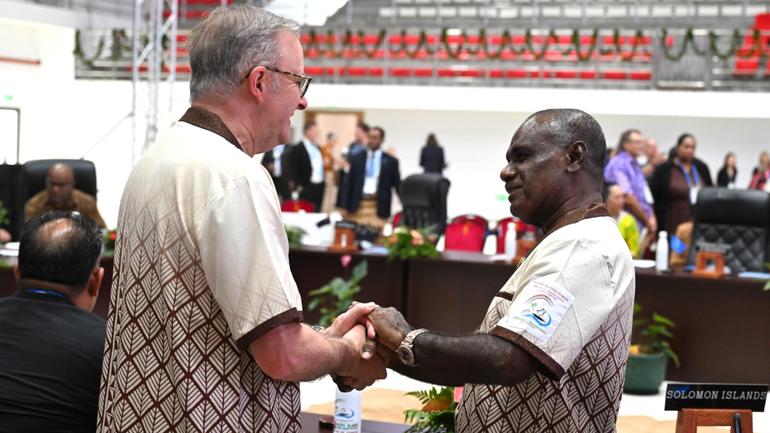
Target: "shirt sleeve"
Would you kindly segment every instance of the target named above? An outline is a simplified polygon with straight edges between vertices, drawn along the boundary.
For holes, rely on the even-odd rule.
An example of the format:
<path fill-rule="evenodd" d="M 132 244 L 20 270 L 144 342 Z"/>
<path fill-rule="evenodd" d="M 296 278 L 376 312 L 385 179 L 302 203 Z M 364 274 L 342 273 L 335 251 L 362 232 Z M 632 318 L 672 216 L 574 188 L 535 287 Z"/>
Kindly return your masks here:
<path fill-rule="evenodd" d="M 623 192 L 628 194 L 633 192 L 631 179 L 625 171 L 623 165 L 615 165 L 612 169 L 608 171 L 605 177 L 607 178 L 606 180 L 617 184 Z"/>
<path fill-rule="evenodd" d="M 248 178 L 239 180 L 209 202 L 203 213 L 197 235 L 203 267 L 207 282 L 222 312 L 239 347 L 245 348 L 252 342 L 270 330 L 281 325 L 302 320 L 302 308 L 301 299 L 289 267 L 287 240 L 274 190 L 270 190 L 266 180 Z"/>
<path fill-rule="evenodd" d="M 491 333 L 516 344 L 541 363 L 547 376 L 555 380 L 563 376 L 588 342 L 606 319 L 615 305 L 612 293 L 607 259 L 579 241 L 570 241 L 553 248 L 553 254 L 538 257 L 538 264 L 529 265 L 537 267 L 517 291 L 506 312 Z"/>

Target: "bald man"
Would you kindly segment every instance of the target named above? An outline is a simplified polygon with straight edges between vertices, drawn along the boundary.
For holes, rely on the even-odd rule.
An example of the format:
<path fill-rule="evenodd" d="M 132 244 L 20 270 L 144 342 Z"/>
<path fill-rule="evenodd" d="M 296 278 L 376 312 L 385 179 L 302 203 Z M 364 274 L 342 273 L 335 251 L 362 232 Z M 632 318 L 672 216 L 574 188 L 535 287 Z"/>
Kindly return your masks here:
<path fill-rule="evenodd" d="M 605 433 L 614 432 L 620 401 L 630 340 L 635 278 L 631 255 L 601 197 L 603 162 L 606 150 L 603 132 L 594 118 L 578 109 L 559 109 L 538 112 L 528 118 L 513 135 L 500 176 L 505 186 L 512 214 L 544 230 L 544 237 L 493 299 L 478 332 L 464 335 L 449 335 L 411 327 L 397 310 L 377 308 L 371 315 L 380 343 L 392 351 L 389 367 L 418 380 L 450 386 L 465 386 L 462 400 L 456 411 L 456 432 L 570 432 Z M 345 378 L 345 383 L 355 383 L 355 378 Z"/>
<path fill-rule="evenodd" d="M 75 188 L 74 175 L 72 169 L 68 164 L 56 163 L 49 167 L 46 179 L 46 189 L 38 193 L 27 201 L 25 208 L 25 220 L 27 221 L 46 212 L 53 211 L 78 211 L 84 216 L 92 220 L 101 228 L 107 228 L 105 223 L 98 211 L 94 197 Z"/>
<path fill-rule="evenodd" d="M 18 291 L 12 296 L 0 299 L 0 415 L 0 432 L 60 432 L 93 433 L 95 429 L 106 326 L 106 321 L 91 312 L 97 299 L 104 269 L 98 266 L 101 247 L 101 234 L 93 221 L 76 212 L 49 212 L 27 222 L 21 236 L 18 263 L 15 272 L 18 282 Z"/>

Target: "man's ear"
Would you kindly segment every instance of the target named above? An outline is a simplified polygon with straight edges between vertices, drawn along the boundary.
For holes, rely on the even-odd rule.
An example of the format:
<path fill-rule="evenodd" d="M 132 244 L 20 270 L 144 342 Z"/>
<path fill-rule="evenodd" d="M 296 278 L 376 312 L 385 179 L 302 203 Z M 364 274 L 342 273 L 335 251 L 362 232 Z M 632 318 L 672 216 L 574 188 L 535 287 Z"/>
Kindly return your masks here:
<path fill-rule="evenodd" d="M 246 80 L 250 95 L 256 99 L 257 103 L 261 103 L 264 98 L 264 94 L 266 89 L 268 80 L 266 70 L 262 66 L 252 69 Z"/>
<path fill-rule="evenodd" d="M 568 162 L 567 171 L 571 173 L 579 171 L 583 166 L 587 157 L 587 146 L 581 141 L 577 141 L 570 144 L 567 148 L 567 154 Z"/>

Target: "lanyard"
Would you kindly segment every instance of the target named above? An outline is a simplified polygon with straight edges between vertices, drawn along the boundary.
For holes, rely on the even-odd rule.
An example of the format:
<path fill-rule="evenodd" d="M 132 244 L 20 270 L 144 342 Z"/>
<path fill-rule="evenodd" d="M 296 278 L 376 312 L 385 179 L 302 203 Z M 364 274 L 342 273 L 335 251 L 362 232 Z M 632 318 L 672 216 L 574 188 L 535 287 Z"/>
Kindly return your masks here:
<path fill-rule="evenodd" d="M 697 187 L 700 185 L 700 181 L 699 174 L 696 167 L 691 164 L 691 169 L 694 179 L 694 183 L 692 183 L 689 173 L 687 172 L 682 164 L 677 164 L 677 165 L 683 174 L 685 178 L 688 188 L 692 188 L 693 186 Z"/>
<path fill-rule="evenodd" d="M 60 298 L 65 298 L 67 297 L 63 294 L 59 292 L 51 290 L 43 289 L 23 289 L 22 292 L 38 294 L 44 295 L 48 295 Z"/>

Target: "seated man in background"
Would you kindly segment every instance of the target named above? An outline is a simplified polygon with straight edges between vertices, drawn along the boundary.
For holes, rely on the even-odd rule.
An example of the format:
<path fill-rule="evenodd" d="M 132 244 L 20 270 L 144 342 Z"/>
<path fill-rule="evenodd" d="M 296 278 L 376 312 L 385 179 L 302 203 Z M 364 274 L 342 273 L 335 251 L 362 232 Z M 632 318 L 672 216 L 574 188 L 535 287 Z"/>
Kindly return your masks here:
<path fill-rule="evenodd" d="M 529 117 L 515 133 L 506 154 L 507 162 L 500 175 L 505 185 L 512 214 L 543 229 L 545 236 L 491 301 L 478 333 L 453 335 L 412 328 L 397 310 L 377 308 L 369 317 L 374 323 L 380 343 L 392 350 L 390 367 L 414 379 L 450 386 L 466 385 L 455 415 L 457 432 L 563 432 L 614 433 L 622 393 L 631 332 L 635 277 L 631 256 L 601 200 L 602 166 L 607 146 L 600 125 L 589 115 L 576 109 L 543 110 Z M 354 378 L 337 378 L 344 384 L 357 384 Z"/>
<path fill-rule="evenodd" d="M 638 258 L 640 249 L 639 246 L 639 230 L 636 221 L 632 215 L 624 211 L 625 201 L 625 195 L 622 189 L 616 183 L 606 183 L 604 187 L 604 196 L 608 212 L 616 221 L 622 237 L 628 246 L 631 253 L 634 258 Z"/>
<path fill-rule="evenodd" d="M 53 211 L 76 211 L 95 222 L 101 228 L 107 228 L 105 223 L 98 211 L 94 197 L 75 188 L 74 175 L 72 169 L 68 164 L 56 163 L 49 167 L 46 179 L 46 189 L 38 193 L 27 201 L 25 208 L 25 220 L 29 220 L 46 212 Z"/>
<path fill-rule="evenodd" d="M 102 244 L 101 235 L 95 223 L 76 212 L 48 212 L 27 222 L 21 237 L 18 264 L 15 270 L 19 289 L 14 296 L 0 299 L 0 411 L 0 432 L 95 432 L 106 324 L 103 319 L 90 312 L 95 305 L 104 271 L 98 262 Z"/>

